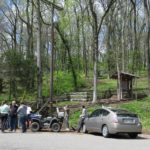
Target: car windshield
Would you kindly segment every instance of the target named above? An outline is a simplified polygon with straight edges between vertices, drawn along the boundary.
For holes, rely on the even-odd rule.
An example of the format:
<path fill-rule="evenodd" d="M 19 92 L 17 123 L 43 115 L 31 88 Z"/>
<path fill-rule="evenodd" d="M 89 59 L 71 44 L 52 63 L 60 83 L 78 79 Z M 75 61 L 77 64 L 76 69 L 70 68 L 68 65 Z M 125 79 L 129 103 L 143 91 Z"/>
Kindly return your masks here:
<path fill-rule="evenodd" d="M 137 117 L 137 115 L 126 110 L 120 109 L 112 109 L 110 110 L 114 112 L 118 115 L 116 116 L 123 117 Z"/>

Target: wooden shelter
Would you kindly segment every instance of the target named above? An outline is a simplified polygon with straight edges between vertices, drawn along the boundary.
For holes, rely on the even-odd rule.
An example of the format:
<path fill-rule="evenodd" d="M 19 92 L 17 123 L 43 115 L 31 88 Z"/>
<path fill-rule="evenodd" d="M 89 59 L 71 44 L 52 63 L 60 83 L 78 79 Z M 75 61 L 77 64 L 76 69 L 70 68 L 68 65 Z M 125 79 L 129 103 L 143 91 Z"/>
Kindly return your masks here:
<path fill-rule="evenodd" d="M 135 78 L 139 78 L 138 77 L 132 74 L 124 72 L 123 72 L 118 73 L 120 74 L 116 73 L 112 76 L 113 79 L 117 79 L 118 80 L 117 89 L 118 99 L 129 98 L 133 98 L 133 82 Z"/>

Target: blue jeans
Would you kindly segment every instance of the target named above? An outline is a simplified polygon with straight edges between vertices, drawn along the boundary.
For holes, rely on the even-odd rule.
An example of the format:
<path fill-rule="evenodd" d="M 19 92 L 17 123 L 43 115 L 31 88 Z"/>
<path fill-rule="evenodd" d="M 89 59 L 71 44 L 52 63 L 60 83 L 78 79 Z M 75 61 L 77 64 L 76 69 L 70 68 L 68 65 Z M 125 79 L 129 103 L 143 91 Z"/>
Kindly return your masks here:
<path fill-rule="evenodd" d="M 26 115 L 22 115 L 18 118 L 20 118 L 21 128 L 22 126 L 22 131 L 23 133 L 26 132 L 27 127 L 26 126 L 27 116 Z"/>
<path fill-rule="evenodd" d="M 17 124 L 17 116 L 10 116 L 10 127 L 11 131 L 14 130 L 16 130 Z"/>
<path fill-rule="evenodd" d="M 77 130 L 79 133 L 80 131 L 83 126 L 85 118 L 83 118 L 81 117 L 79 121 L 78 127 Z"/>

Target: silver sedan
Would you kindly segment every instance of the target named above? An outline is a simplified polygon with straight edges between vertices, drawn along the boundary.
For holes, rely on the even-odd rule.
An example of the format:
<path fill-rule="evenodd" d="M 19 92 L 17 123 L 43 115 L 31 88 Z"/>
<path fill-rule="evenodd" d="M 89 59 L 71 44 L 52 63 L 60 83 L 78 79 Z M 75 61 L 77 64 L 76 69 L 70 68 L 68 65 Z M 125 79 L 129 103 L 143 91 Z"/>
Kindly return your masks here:
<path fill-rule="evenodd" d="M 142 131 L 142 125 L 137 115 L 126 110 L 121 109 L 105 108 L 101 108 L 96 110 L 89 116 L 89 117 L 85 119 L 83 127 L 83 131 L 84 133 L 89 132 L 94 132 L 103 133 L 101 134 L 105 137 L 109 137 L 110 134 L 126 133 L 132 138 L 136 138 L 138 134 L 140 134 Z"/>

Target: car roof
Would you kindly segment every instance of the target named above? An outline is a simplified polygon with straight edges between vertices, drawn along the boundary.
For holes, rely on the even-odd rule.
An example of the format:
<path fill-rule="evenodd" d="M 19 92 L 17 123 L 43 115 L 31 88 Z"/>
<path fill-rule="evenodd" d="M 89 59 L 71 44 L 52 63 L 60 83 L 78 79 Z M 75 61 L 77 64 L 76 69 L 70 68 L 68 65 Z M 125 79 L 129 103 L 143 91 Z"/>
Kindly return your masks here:
<path fill-rule="evenodd" d="M 118 108 L 105 107 L 102 107 L 102 109 L 107 110 L 107 111 L 119 114 L 120 113 L 132 113 L 127 110 Z"/>

